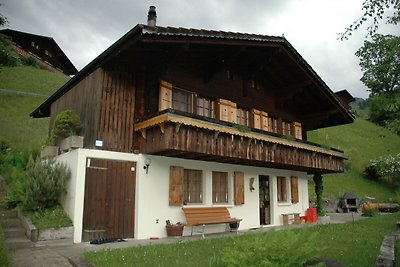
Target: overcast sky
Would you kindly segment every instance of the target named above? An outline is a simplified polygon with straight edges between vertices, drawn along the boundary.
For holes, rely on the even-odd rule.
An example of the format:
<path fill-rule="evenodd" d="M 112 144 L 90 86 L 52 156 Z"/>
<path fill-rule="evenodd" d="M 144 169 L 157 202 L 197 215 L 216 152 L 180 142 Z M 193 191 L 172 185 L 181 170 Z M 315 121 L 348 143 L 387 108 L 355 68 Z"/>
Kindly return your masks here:
<path fill-rule="evenodd" d="M 359 80 L 362 74 L 358 63 L 358 59 L 354 54 L 363 43 L 366 31 L 358 31 L 347 41 L 337 41 L 337 34 L 362 14 L 361 8 L 363 0 L 214 0 L 156 0 L 152 1 L 116 0 L 0 0 L 0 11 L 9 21 L 7 28 L 42 35 L 53 37 L 79 71 L 82 68 L 138 23 L 147 23 L 147 13 L 150 5 L 156 5 L 158 25 L 216 30 L 284 36 L 296 49 L 333 91 L 347 89 L 353 96 L 366 98 L 368 94 L 365 87 Z M 390 27 L 381 27 L 381 31 L 390 30 Z"/>

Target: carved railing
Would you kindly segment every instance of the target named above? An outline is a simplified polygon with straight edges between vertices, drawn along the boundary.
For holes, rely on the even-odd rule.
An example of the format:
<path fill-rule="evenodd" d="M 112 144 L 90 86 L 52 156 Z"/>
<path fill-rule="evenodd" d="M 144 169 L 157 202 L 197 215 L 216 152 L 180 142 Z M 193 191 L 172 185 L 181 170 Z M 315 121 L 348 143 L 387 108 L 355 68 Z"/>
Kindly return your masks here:
<path fill-rule="evenodd" d="M 135 124 L 135 129 L 137 133 L 140 153 L 160 155 L 226 163 L 306 171 L 310 173 L 328 173 L 343 172 L 346 156 L 340 151 L 323 147 L 292 138 L 273 135 L 260 131 L 242 130 L 234 125 L 222 124 L 208 120 L 204 120 L 170 112 L 165 112 Z"/>

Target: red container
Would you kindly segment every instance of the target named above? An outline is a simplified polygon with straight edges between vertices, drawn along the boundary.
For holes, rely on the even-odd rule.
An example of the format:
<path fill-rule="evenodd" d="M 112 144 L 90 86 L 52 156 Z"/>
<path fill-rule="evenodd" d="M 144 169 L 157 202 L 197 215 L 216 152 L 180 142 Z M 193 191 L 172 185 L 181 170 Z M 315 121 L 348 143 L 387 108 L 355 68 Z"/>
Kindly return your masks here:
<path fill-rule="evenodd" d="M 317 209 L 315 208 L 308 208 L 306 212 L 306 218 L 307 222 L 311 222 L 312 223 L 317 222 Z"/>

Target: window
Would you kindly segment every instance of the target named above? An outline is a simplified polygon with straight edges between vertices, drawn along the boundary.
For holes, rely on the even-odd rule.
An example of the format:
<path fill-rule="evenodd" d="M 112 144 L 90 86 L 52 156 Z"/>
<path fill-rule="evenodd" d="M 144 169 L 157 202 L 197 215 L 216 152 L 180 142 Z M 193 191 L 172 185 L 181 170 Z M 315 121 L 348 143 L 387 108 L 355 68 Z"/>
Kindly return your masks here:
<path fill-rule="evenodd" d="M 211 118 L 215 118 L 215 101 L 212 100 L 205 97 L 199 96 L 197 98 L 197 114 L 203 116 Z"/>
<path fill-rule="evenodd" d="M 184 203 L 202 203 L 203 189 L 203 184 L 202 171 L 200 170 L 194 170 L 184 169 L 184 179 L 183 183 L 184 187 Z"/>
<path fill-rule="evenodd" d="M 45 50 L 45 54 L 50 57 L 52 57 L 52 53 L 47 50 Z"/>
<path fill-rule="evenodd" d="M 174 87 L 173 89 L 172 100 L 172 108 L 178 110 L 186 112 L 192 112 L 192 93 L 189 92 L 184 90 L 179 89 Z"/>
<path fill-rule="evenodd" d="M 228 203 L 228 173 L 226 172 L 212 172 L 212 199 L 213 203 Z"/>
<path fill-rule="evenodd" d="M 249 117 L 249 111 L 238 107 L 237 110 L 237 124 L 244 125 L 248 125 Z"/>
<path fill-rule="evenodd" d="M 285 135 L 289 136 L 292 135 L 291 127 L 291 123 L 283 121 L 282 122 L 282 134 Z"/>
<path fill-rule="evenodd" d="M 286 177 L 280 176 L 278 176 L 277 179 L 277 192 L 278 202 L 287 202 L 287 188 Z"/>

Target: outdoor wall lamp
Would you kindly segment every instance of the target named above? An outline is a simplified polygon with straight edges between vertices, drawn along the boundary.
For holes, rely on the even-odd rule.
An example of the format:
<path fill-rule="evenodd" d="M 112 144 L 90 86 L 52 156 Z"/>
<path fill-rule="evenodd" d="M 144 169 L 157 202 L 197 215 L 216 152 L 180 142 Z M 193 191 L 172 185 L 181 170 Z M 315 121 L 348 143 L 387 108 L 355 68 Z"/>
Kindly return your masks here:
<path fill-rule="evenodd" d="M 253 177 L 251 177 L 249 181 L 249 188 L 251 192 L 256 189 L 254 187 L 254 182 L 255 178 Z"/>
<path fill-rule="evenodd" d="M 146 158 L 145 162 L 145 166 L 143 167 L 146 171 L 146 175 L 148 172 L 148 170 L 151 163 L 151 159 L 150 158 Z"/>

